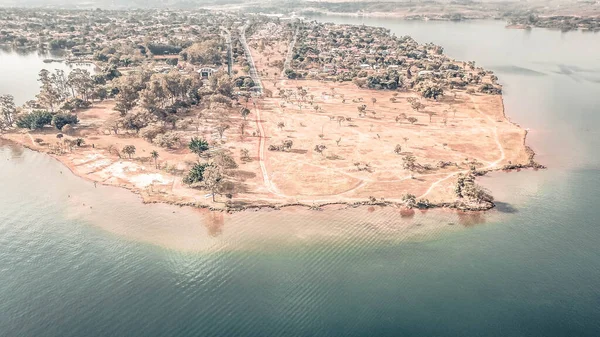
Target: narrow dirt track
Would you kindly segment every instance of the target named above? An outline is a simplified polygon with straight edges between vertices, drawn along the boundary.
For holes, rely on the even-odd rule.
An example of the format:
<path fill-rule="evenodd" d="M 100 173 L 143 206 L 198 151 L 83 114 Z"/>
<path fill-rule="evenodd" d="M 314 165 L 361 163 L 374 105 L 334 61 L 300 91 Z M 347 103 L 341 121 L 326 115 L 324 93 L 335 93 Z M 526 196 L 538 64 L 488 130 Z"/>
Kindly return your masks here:
<path fill-rule="evenodd" d="M 494 136 L 495 141 L 499 149 L 501 154 L 500 158 L 493 162 L 489 165 L 483 168 L 486 169 L 491 169 L 496 167 L 500 162 L 506 158 L 505 152 L 503 147 L 499 139 L 498 132 L 498 127 L 494 126 L 492 130 L 493 130 Z M 461 173 L 465 173 L 470 170 L 464 170 L 462 171 L 455 172 L 445 177 L 434 182 L 423 195 L 422 195 L 417 198 L 422 198 L 429 194 L 438 184 L 448 179 Z M 494 125 L 495 123 L 495 121 L 489 116 L 482 113 L 480 108 L 478 104 L 471 98 L 471 100 L 475 106 L 478 113 L 484 116 Z"/>

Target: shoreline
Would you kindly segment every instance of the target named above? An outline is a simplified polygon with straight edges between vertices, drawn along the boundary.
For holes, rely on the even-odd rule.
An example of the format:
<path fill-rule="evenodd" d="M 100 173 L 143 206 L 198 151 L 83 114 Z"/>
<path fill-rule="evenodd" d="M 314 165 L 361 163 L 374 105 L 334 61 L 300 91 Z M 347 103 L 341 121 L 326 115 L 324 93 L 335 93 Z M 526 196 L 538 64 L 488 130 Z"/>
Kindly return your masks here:
<path fill-rule="evenodd" d="M 184 206 L 221 212 L 236 213 L 244 211 L 279 210 L 291 207 L 301 207 L 306 209 L 319 211 L 328 206 L 337 205 L 343 209 L 356 208 L 362 206 L 382 206 L 403 209 L 446 209 L 478 212 L 493 209 L 496 205 L 492 202 L 472 203 L 455 198 L 451 202 L 448 194 L 440 200 L 422 204 L 418 201 L 411 205 L 399 199 L 401 195 L 385 195 L 375 198 L 363 196 L 354 197 L 345 197 L 340 193 L 323 196 L 314 195 L 314 199 L 324 198 L 320 200 L 309 200 L 309 195 L 299 195 L 257 194 L 254 200 L 245 197 L 234 199 L 232 203 L 221 201 L 215 204 L 200 198 L 202 194 L 199 190 L 189 189 L 190 193 L 178 193 L 173 190 L 179 176 L 167 174 L 162 170 L 146 169 L 139 160 L 116 159 L 109 154 L 103 158 L 111 163 L 129 163 L 150 174 L 163 174 L 169 182 L 165 185 L 154 186 L 154 181 L 143 187 L 138 186 L 128 177 L 119 176 L 113 177 L 111 172 L 103 178 L 93 174 L 100 170 L 95 168 L 88 173 L 76 168 L 88 163 L 84 154 L 88 157 L 96 155 L 101 156 L 102 148 L 96 147 L 92 152 L 89 146 L 77 150 L 60 154 L 53 153 L 51 148 L 34 143 L 35 133 L 19 131 L 0 134 L 0 138 L 34 151 L 48 155 L 67 167 L 73 174 L 86 180 L 108 186 L 124 188 L 138 195 L 144 204 L 163 203 L 182 207 Z M 510 172 L 530 168 L 536 170 L 546 168 L 535 161 L 535 151 L 526 144 L 528 131 L 508 118 L 505 108 L 503 95 L 499 95 L 498 109 L 492 110 L 492 114 L 485 116 L 492 121 L 494 116 L 505 121 L 522 135 L 520 139 L 520 146 L 525 156 L 514 164 L 502 158 L 489 166 L 471 171 L 475 177 L 498 171 Z M 439 182 L 456 177 L 470 171 L 465 169 L 457 171 L 437 173 L 442 178 Z M 498 146 L 504 151 L 506 140 L 498 139 Z M 432 190 L 435 182 L 426 193 L 416 198 L 420 200 Z M 79 156 L 74 162 L 73 156 Z M 490 113 L 479 111 L 484 115 Z M 153 188 L 158 187 L 158 192 Z"/>
<path fill-rule="evenodd" d="M 139 196 L 142 204 L 164 204 L 182 207 L 189 207 L 197 209 L 204 209 L 213 212 L 221 212 L 230 214 L 248 211 L 277 210 L 284 210 L 285 208 L 298 207 L 313 211 L 322 211 L 329 206 L 344 206 L 335 210 L 341 210 L 366 206 L 392 207 L 402 210 L 453 210 L 463 212 L 482 212 L 494 209 L 497 205 L 492 202 L 477 204 L 469 204 L 457 201 L 453 202 L 431 203 L 424 207 L 417 205 L 410 207 L 401 202 L 380 200 L 350 201 L 332 200 L 310 204 L 305 202 L 281 203 L 258 203 L 237 207 L 231 207 L 226 204 L 224 208 L 220 207 L 214 207 L 209 204 L 189 201 L 163 200 L 152 199 L 151 194 L 143 194 L 144 190 L 124 185 L 107 183 L 93 179 L 88 175 L 79 173 L 74 169 L 74 165 L 65 158 L 3 136 L 6 134 L 0 134 L 0 140 L 10 143 L 47 156 L 55 160 L 65 167 L 78 178 L 104 186 L 121 188 Z M 530 162 L 526 164 L 515 164 L 508 168 L 486 169 L 473 172 L 477 178 L 493 172 L 506 172 L 519 171 L 523 169 L 547 169 L 544 165 L 534 162 L 535 153 L 529 146 L 525 145 L 530 157 Z M 526 143 L 527 130 L 523 139 L 523 144 Z"/>
<path fill-rule="evenodd" d="M 471 76 L 456 89 L 451 85 L 448 93 L 438 100 L 439 95 L 415 108 L 413 103 L 421 99 L 417 90 L 378 90 L 353 83 L 321 81 L 313 78 L 298 80 L 292 83 L 285 80 L 273 81 L 272 92 L 253 104 L 258 135 L 246 136 L 242 127 L 239 139 L 236 128 L 228 132 L 224 142 L 222 130 L 219 140 L 203 127 L 202 134 L 212 140 L 213 148 L 230 152 L 246 150 L 246 155 L 227 173 L 233 186 L 227 190 L 193 188 L 182 182 L 182 175 L 191 163 L 201 160 L 178 143 L 176 147 L 165 149 L 126 131 L 120 134 L 106 122 L 118 117 L 110 98 L 78 112 L 81 127 L 56 135 L 54 129 L 44 128 L 34 131 L 13 130 L 0 136 L 37 152 L 48 154 L 65 166 L 75 175 L 102 185 L 120 187 L 139 195 L 144 203 L 162 203 L 232 213 L 246 210 L 279 209 L 296 206 L 318 211 L 332 204 L 349 208 L 373 205 L 412 209 L 427 209 L 440 208 L 473 211 L 489 210 L 495 206 L 487 192 L 462 194 L 463 176 L 468 176 L 468 183 L 475 187 L 474 178 L 495 171 L 509 171 L 527 168 L 545 168 L 534 160 L 535 152 L 526 145 L 527 131 L 507 118 L 501 88 L 492 72 L 450 59 L 446 56 L 432 57 L 432 61 L 439 59 L 463 71 L 462 76 Z M 299 87 L 305 91 L 304 97 L 311 93 L 310 105 L 317 103 L 314 114 L 301 110 L 307 104 L 296 96 L 299 111 L 289 106 L 288 114 L 283 114 L 287 96 Z M 262 70 L 270 70 L 263 54 L 245 46 L 245 53 L 255 70 L 254 58 Z M 367 105 L 363 104 L 357 120 L 353 104 L 363 102 L 364 95 L 371 96 L 371 116 L 367 116 Z M 185 125 L 180 131 L 181 138 L 200 135 L 200 125 L 195 130 Z M 64 136 L 82 137 L 86 145 L 74 146 L 72 140 Z M 323 123 L 323 118 L 327 118 L 327 135 L 323 128 L 302 128 Z M 230 123 L 246 123 L 246 116 L 232 116 Z M 118 150 L 127 147 L 133 147 L 126 160 Z M 258 147 L 258 157 L 248 157 L 248 150 Z M 277 140 L 290 143 L 289 148 L 278 149 Z M 271 94 L 277 89 L 284 91 L 275 97 Z M 292 139 L 300 146 L 292 151 Z M 473 87 L 483 81 L 488 87 Z M 212 126 L 205 115 L 206 126 Z M 189 118 L 193 111 L 181 117 Z M 426 51 L 433 47 L 420 47 Z M 152 153 L 155 163 L 148 157 Z M 327 149 L 327 158 L 322 152 Z"/>
<path fill-rule="evenodd" d="M 450 18 L 442 17 L 449 14 L 432 14 L 428 15 L 424 14 L 418 14 L 408 15 L 408 14 L 392 12 L 393 13 L 377 12 L 365 12 L 357 13 L 337 12 L 333 12 L 311 9 L 309 9 L 310 13 L 306 13 L 300 12 L 300 14 L 311 16 L 339 16 L 361 18 L 359 17 L 372 18 L 381 18 L 396 19 L 410 21 L 441 21 L 456 22 L 478 20 L 490 20 L 497 21 L 502 19 L 491 16 L 475 16 L 471 17 L 467 16 L 463 16 L 460 20 L 453 20 Z"/>
<path fill-rule="evenodd" d="M 361 18 L 390 19 L 409 21 L 426 21 L 461 22 L 476 21 L 480 20 L 485 21 L 503 21 L 506 29 L 530 30 L 536 28 L 566 31 L 595 32 L 600 31 L 600 26 L 585 27 L 573 26 L 564 26 L 561 21 L 552 22 L 547 24 L 541 24 L 523 23 L 519 22 L 520 17 L 503 17 L 491 14 L 487 15 L 471 15 L 459 13 L 443 14 L 412 14 L 392 12 L 391 13 L 381 12 L 363 12 L 359 13 L 333 12 L 315 9 L 308 9 L 309 13 L 299 12 L 304 16 L 308 17 L 323 16 Z M 586 16 L 568 15 L 543 15 L 539 19 L 548 20 L 565 17 L 572 19 L 586 18 Z M 461 15 L 459 20 L 447 16 L 456 14 Z M 598 16 L 592 15 L 587 18 L 600 20 Z"/>

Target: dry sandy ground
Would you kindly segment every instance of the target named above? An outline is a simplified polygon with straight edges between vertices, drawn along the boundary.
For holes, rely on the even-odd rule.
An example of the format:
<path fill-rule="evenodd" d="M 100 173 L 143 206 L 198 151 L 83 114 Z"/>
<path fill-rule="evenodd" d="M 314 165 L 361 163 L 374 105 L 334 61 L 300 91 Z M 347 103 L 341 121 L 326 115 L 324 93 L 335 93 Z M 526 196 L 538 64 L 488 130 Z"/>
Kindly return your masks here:
<path fill-rule="evenodd" d="M 217 146 L 231 150 L 236 161 L 241 148 L 249 149 L 254 160 L 240 164 L 233 177 L 238 187 L 233 200 L 240 204 L 281 204 L 298 202 L 308 204 L 363 201 L 370 197 L 384 198 L 388 201 L 400 201 L 403 194 L 410 193 L 433 202 L 451 202 L 455 200 L 453 192 L 456 175 L 467 170 L 473 164 L 480 168 L 498 169 L 507 164 L 528 163 L 528 156 L 524 143 L 525 132 L 504 117 L 501 96 L 450 94 L 438 101 L 427 101 L 425 111 L 436 111 L 430 124 L 427 113 L 413 111 L 406 99 L 416 94 L 403 92 L 396 95 L 399 102 L 391 103 L 392 92 L 358 89 L 351 83 L 325 83 L 314 81 L 280 81 L 277 87 L 294 89 L 301 86 L 314 96 L 313 107 L 307 101 L 301 106 L 284 102 L 277 96 L 260 100 L 248 119 L 251 124 L 245 134 L 254 132 L 257 136 L 242 137 L 238 128 L 233 127 L 225 133 L 225 143 L 216 141 L 209 125 L 199 132 Z M 159 148 L 133 135 L 106 135 L 105 121 L 116 116 L 111 102 L 105 102 L 79 114 L 81 124 L 70 138 L 83 137 L 87 145 L 55 156 L 77 174 L 100 183 L 128 188 L 141 194 L 145 201 L 203 205 L 219 208 L 224 206 L 222 200 L 214 203 L 206 196 L 207 192 L 188 188 L 181 183 L 181 175 L 197 158 L 186 149 L 170 150 Z M 4 137 L 40 151 L 50 151 L 50 144 L 57 144 L 56 131 L 48 129 L 42 132 L 4 134 Z M 402 169 L 402 157 L 412 153 L 420 165 L 429 164 L 435 168 L 420 173 Z M 111 145 L 119 149 L 130 144 L 138 148 L 134 159 L 119 158 L 107 150 Z M 267 151 L 268 146 L 281 144 L 282 140 L 293 140 L 294 146 L 290 152 Z M 364 103 L 351 103 L 361 97 L 368 106 L 366 117 L 359 117 L 357 106 Z M 395 117 L 402 113 L 419 119 L 414 125 L 404 120 L 396 122 Z M 159 151 L 161 169 L 156 169 L 150 155 L 153 150 Z M 435 169 L 439 161 L 455 162 L 458 166 Z M 358 170 L 354 163 L 369 164 L 371 172 Z M 324 145 L 328 148 L 321 154 L 314 151 L 315 145 Z M 232 115 L 232 124 L 237 125 L 243 120 Z M 264 81 L 266 86 L 277 92 L 271 81 Z M 393 152 L 398 143 L 402 148 L 401 155 Z M 45 140 L 42 145 L 35 143 L 36 137 Z M 189 137 L 196 135 L 196 130 L 188 130 Z M 338 122 L 337 118 L 342 116 L 350 121 Z M 442 121 L 445 110 L 447 115 L 446 126 Z M 374 105 L 371 101 L 372 96 L 378 100 Z M 315 112 L 314 105 L 321 109 Z"/>
<path fill-rule="evenodd" d="M 108 122 L 118 117 L 111 101 L 97 103 L 91 108 L 78 114 L 81 123 L 68 138 L 84 138 L 87 145 L 53 155 L 78 175 L 104 184 L 125 187 L 141 195 L 146 202 L 162 202 L 219 208 L 225 207 L 224 197 L 213 202 L 207 192 L 182 185 L 182 176 L 198 158 L 187 149 L 186 144 L 192 136 L 203 136 L 213 147 L 229 151 L 240 165 L 239 169 L 232 171 L 230 179 L 234 182 L 233 201 L 237 206 L 270 204 L 275 205 L 300 203 L 314 205 L 336 202 L 363 202 L 372 197 L 398 203 L 406 193 L 438 203 L 455 201 L 454 187 L 457 175 L 468 171 L 472 165 L 481 170 L 498 170 L 507 164 L 529 164 L 529 154 L 525 145 L 526 132 L 508 120 L 504 114 L 502 97 L 480 94 L 467 94 L 462 91 L 447 92 L 440 100 L 422 100 L 426 107 L 420 111 L 413 111 L 407 99 L 418 95 L 413 92 L 377 91 L 357 88 L 354 84 L 302 80 L 294 81 L 281 79 L 281 71 L 269 65 L 269 61 L 285 58 L 288 41 L 275 39 L 261 54 L 253 49 L 253 56 L 265 87 L 273 92 L 274 96 L 244 103 L 252 110 L 243 137 L 239 126 L 245 121 L 234 111 L 229 118 L 230 128 L 221 140 L 214 128 L 216 122 L 206 117 L 198 131 L 193 125 L 183 130 L 182 148 L 171 150 L 159 148 L 132 134 L 110 134 Z M 40 132 L 13 132 L 2 136 L 36 150 L 50 153 L 59 142 L 56 130 L 49 128 Z M 420 165 L 429 165 L 432 169 L 413 172 L 403 169 L 403 157 L 413 154 Z M 298 90 L 299 86 L 307 91 L 306 98 L 286 100 L 279 96 L 280 89 Z M 134 145 L 137 150 L 133 159 L 119 158 L 110 148 L 122 149 L 125 145 Z M 286 152 L 268 151 L 269 145 L 279 145 L 288 140 L 294 141 L 292 149 Z M 250 152 L 251 160 L 246 162 L 239 160 L 242 148 Z M 152 150 L 160 153 L 158 169 L 150 157 Z M 366 115 L 359 116 L 357 106 L 367 105 Z M 444 168 L 436 168 L 440 161 L 454 163 Z M 320 154 L 313 149 L 321 144 L 327 148 Z M 413 125 L 406 120 L 411 116 L 419 120 Z M 397 145 L 401 147 L 401 153 L 394 152 Z M 191 119 L 199 111 L 191 111 Z M 402 113 L 407 117 L 396 120 Z M 40 145 L 35 138 L 44 140 Z M 431 120 L 427 112 L 434 113 Z"/>
<path fill-rule="evenodd" d="M 508 163 L 528 163 L 528 157 L 524 144 L 525 132 L 505 119 L 500 96 L 458 94 L 439 101 L 427 101 L 425 111 L 437 112 L 430 123 L 427 113 L 413 111 L 406 100 L 414 93 L 399 93 L 397 103 L 390 102 L 391 92 L 362 90 L 349 83 L 321 83 L 314 81 L 288 81 L 279 87 L 293 88 L 300 85 L 315 96 L 315 104 L 322 108 L 318 113 L 308 104 L 301 109 L 289 103 L 282 110 L 279 98 L 267 99 L 260 110 L 263 127 L 267 136 L 265 145 L 278 144 L 287 139 L 294 140 L 294 150 L 287 152 L 266 151 L 264 157 L 272 193 L 296 198 L 301 201 L 364 200 L 370 196 L 397 202 L 405 192 L 437 202 L 454 201 L 453 190 L 455 174 L 466 171 L 475 160 L 478 168 L 497 169 Z M 434 167 L 440 161 L 454 162 L 459 165 L 417 173 L 402 170 L 402 157 L 412 153 L 421 165 L 428 164 Z M 351 102 L 362 97 L 368 106 L 367 117 L 358 117 L 357 103 Z M 396 123 L 395 117 L 402 113 L 420 120 L 413 125 L 405 120 Z M 354 166 L 358 162 L 372 166 L 372 172 L 360 171 Z M 321 155 L 312 150 L 319 143 L 328 148 Z M 397 143 L 403 148 L 400 155 L 393 152 Z M 341 116 L 352 120 L 339 123 L 337 119 Z M 448 114 L 446 126 L 443 122 L 444 111 Z M 284 128 L 276 127 L 281 121 L 285 124 Z M 375 104 L 371 103 L 371 97 L 378 99 Z M 347 103 L 342 103 L 342 95 Z"/>

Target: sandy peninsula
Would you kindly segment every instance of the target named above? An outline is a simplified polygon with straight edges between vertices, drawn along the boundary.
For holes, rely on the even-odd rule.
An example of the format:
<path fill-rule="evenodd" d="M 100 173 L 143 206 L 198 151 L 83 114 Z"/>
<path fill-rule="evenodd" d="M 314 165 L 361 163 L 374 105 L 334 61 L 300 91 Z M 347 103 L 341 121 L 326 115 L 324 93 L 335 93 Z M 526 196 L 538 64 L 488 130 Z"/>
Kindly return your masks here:
<path fill-rule="evenodd" d="M 474 182 L 475 177 L 491 171 L 542 167 L 533 161 L 534 152 L 525 145 L 526 131 L 508 120 L 504 112 L 501 89 L 493 73 L 466 62 L 453 60 L 442 54 L 442 48 L 431 44 L 419 45 L 408 37 L 398 38 L 379 28 L 301 23 L 283 25 L 270 19 L 254 19 L 253 24 L 240 22 L 227 31 L 216 28 L 230 63 L 232 73 L 247 74 L 236 79 L 231 75 L 196 66 L 190 60 L 193 50 L 184 49 L 176 68 L 165 75 L 154 74 L 128 109 L 123 109 L 125 84 L 134 81 L 135 70 L 120 67 L 123 77 L 114 79 L 117 95 L 99 100 L 90 99 L 91 107 L 75 110 L 78 124 L 59 131 L 51 127 L 5 130 L 1 137 L 53 156 L 79 176 L 101 184 L 123 187 L 138 193 L 146 203 L 166 203 L 232 211 L 250 208 L 297 206 L 318 209 L 329 204 L 354 205 L 371 204 L 422 208 L 445 207 L 472 210 L 493 208 L 492 198 Z M 201 101 L 177 112 L 176 118 L 159 121 L 154 117 L 136 129 L 137 118 L 151 115 L 146 91 L 174 78 L 182 81 L 203 72 L 205 83 L 198 91 Z M 224 169 L 219 187 L 185 183 L 190 171 L 206 162 L 210 167 L 220 155 L 235 163 Z M 158 128 L 177 139 L 165 146 L 166 135 L 159 141 L 149 141 L 144 130 Z M 251 90 L 225 95 L 218 93 L 223 87 L 242 82 L 254 85 Z M 205 139 L 210 148 L 200 156 L 187 145 L 195 139 Z M 153 65 L 177 57 L 171 56 L 139 61 Z M 347 35 L 343 43 L 333 37 Z M 232 49 L 242 54 L 231 57 Z"/>

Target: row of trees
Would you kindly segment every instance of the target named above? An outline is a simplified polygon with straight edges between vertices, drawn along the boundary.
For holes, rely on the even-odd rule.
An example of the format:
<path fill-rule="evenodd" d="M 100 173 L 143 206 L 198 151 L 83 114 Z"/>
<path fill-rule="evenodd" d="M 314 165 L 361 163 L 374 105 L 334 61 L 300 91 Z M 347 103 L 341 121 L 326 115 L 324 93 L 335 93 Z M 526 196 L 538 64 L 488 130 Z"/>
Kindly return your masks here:
<path fill-rule="evenodd" d="M 37 130 L 51 124 L 55 126 L 58 131 L 62 130 L 65 125 L 73 125 L 79 122 L 77 116 L 66 112 L 60 113 L 52 113 L 42 110 L 34 110 L 29 113 L 20 113 L 19 115 L 14 103 L 14 97 L 11 95 L 0 95 L 0 109 L 1 113 L 0 120 L 0 130 L 2 130 L 15 126 L 32 130 Z"/>
<path fill-rule="evenodd" d="M 63 130 L 66 125 L 76 125 L 79 121 L 76 115 L 65 113 L 61 113 L 53 114 L 47 111 L 39 110 L 35 110 L 31 112 L 17 117 L 15 125 L 18 127 L 33 130 L 38 130 L 48 125 L 54 125 L 56 129 L 60 131 Z"/>
<path fill-rule="evenodd" d="M 88 70 L 77 68 L 70 72 L 68 77 L 63 70 L 56 69 L 54 73 L 44 69 L 40 71 L 38 79 L 41 85 L 40 93 L 37 95 L 38 103 L 52 111 L 61 103 L 68 99 L 77 97 L 88 103 L 92 96 L 93 88 L 103 79 L 99 78 L 95 79 Z"/>

